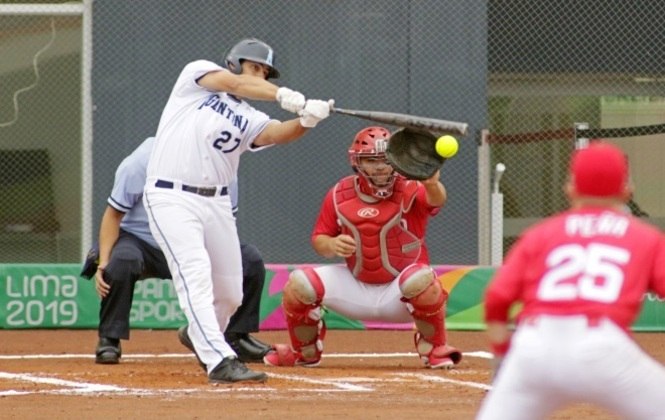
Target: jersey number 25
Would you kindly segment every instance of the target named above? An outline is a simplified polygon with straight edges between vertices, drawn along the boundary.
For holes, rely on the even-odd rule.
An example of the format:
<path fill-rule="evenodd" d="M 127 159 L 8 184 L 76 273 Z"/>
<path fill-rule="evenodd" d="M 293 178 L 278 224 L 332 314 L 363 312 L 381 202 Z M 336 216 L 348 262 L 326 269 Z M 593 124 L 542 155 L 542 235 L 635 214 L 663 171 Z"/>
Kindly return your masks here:
<path fill-rule="evenodd" d="M 548 256 L 546 260 L 548 270 L 540 282 L 537 294 L 539 299 L 546 301 L 567 301 L 581 299 L 609 303 L 616 301 L 620 293 L 624 280 L 624 272 L 622 268 L 630 259 L 630 252 L 623 248 L 596 243 L 592 243 L 586 246 L 575 244 L 569 244 L 555 248 Z"/>

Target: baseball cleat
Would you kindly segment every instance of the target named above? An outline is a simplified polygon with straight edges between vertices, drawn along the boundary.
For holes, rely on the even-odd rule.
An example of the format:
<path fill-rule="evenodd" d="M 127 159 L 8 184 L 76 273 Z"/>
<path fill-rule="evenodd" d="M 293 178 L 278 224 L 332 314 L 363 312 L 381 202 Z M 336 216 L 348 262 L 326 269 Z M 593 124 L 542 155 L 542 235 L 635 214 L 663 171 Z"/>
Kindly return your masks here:
<path fill-rule="evenodd" d="M 178 334 L 178 338 L 181 344 L 190 350 L 196 357 L 200 367 L 207 372 L 206 366 L 201 360 L 198 355 L 188 334 L 187 330 L 188 326 L 186 325 L 179 328 L 177 334 Z"/>
<path fill-rule="evenodd" d="M 225 339 L 237 355 L 240 361 L 244 363 L 261 363 L 266 354 L 273 349 L 273 347 L 259 340 L 247 333 L 227 333 L 225 335 Z"/>
<path fill-rule="evenodd" d="M 309 367 L 317 367 L 320 363 L 320 357 L 310 360 L 304 359 L 301 354 L 291 349 L 290 346 L 283 344 L 276 344 L 274 349 L 267 353 L 263 359 L 265 365 L 279 367 L 277 366 L 287 367 L 300 366 Z"/>
<path fill-rule="evenodd" d="M 442 369 L 449 370 L 454 367 L 454 363 L 452 359 L 448 357 L 438 358 L 431 357 L 429 358 L 423 358 L 424 363 L 427 368 L 436 369 Z"/>
<path fill-rule="evenodd" d="M 433 369 L 452 369 L 454 365 L 460 363 L 462 357 L 462 353 L 454 347 L 444 344 L 434 348 L 427 354 L 421 354 L 420 357 L 426 367 Z"/>
<path fill-rule="evenodd" d="M 268 377 L 266 373 L 253 371 L 248 368 L 237 357 L 227 357 L 222 360 L 211 372 L 208 376 L 209 382 L 212 384 L 224 384 L 242 382 L 257 382 L 262 383 L 266 381 Z"/>

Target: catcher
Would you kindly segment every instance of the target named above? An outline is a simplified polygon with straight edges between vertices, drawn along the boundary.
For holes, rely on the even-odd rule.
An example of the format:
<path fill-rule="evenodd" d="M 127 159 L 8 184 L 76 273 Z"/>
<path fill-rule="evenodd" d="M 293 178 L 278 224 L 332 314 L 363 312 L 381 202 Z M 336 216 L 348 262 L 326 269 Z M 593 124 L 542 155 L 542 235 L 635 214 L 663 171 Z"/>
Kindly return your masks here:
<path fill-rule="evenodd" d="M 448 369 L 462 360 L 461 352 L 447 344 L 445 324 L 445 303 L 449 294 L 442 287 L 429 263 L 429 256 L 424 240 L 428 218 L 437 214 L 447 199 L 445 187 L 439 180 L 440 172 L 438 168 L 423 181 L 410 180 L 397 173 L 387 159 L 386 152 L 391 134 L 386 128 L 372 126 L 358 132 L 348 152 L 351 165 L 356 174 L 342 179 L 326 194 L 311 237 L 314 250 L 325 258 L 343 257 L 347 266 L 331 265 L 293 270 L 284 288 L 282 302 L 290 338 L 290 345 L 279 344 L 264 357 L 264 363 L 273 366 L 317 366 L 320 362 L 326 329 L 322 314 L 323 306 L 352 319 L 400 323 L 416 321 L 415 347 L 425 367 Z M 390 161 L 401 158 L 394 155 Z"/>

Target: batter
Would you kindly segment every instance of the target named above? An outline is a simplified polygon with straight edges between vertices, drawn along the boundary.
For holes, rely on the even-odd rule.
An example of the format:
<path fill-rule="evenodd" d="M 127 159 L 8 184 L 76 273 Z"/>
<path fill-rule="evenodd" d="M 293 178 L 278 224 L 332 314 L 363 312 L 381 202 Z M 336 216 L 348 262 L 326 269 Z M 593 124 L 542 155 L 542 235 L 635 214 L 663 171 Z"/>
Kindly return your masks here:
<path fill-rule="evenodd" d="M 147 172 L 144 200 L 150 221 L 150 229 L 166 257 L 181 307 L 189 323 L 188 334 L 198 356 L 207 369 L 209 383 L 223 383 L 267 380 L 264 373 L 251 371 L 239 360 L 222 333 L 242 300 L 242 268 L 239 242 L 228 187 L 236 179 L 240 155 L 247 151 L 256 151 L 275 144 L 286 144 L 296 140 L 329 115 L 332 101 L 306 100 L 301 93 L 269 83 L 266 79 L 278 77 L 273 49 L 265 43 L 256 39 L 245 39 L 236 44 L 226 55 L 223 67 L 210 61 L 200 60 L 187 64 L 178 77 L 161 117 Z M 298 118 L 281 122 L 254 108 L 243 99 L 275 101 L 285 110 L 300 114 Z"/>

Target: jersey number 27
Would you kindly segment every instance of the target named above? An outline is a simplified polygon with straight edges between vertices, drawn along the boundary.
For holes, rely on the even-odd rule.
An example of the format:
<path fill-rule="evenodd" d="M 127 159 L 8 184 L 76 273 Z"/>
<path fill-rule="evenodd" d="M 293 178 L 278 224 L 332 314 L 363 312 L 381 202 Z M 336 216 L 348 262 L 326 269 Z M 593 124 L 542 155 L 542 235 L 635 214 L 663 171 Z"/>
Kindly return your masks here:
<path fill-rule="evenodd" d="M 596 243 L 592 243 L 585 246 L 574 244 L 569 244 L 557 247 L 549 254 L 546 260 L 548 270 L 541 280 L 537 293 L 539 299 L 545 301 L 569 301 L 579 299 L 608 303 L 614 302 L 618 299 L 624 280 L 624 272 L 622 268 L 630 259 L 630 252 L 623 248 Z"/>
<path fill-rule="evenodd" d="M 232 135 L 229 131 L 223 131 L 218 138 L 214 140 L 213 145 L 214 148 L 220 150 L 224 153 L 229 153 L 235 150 L 239 145 L 242 139 L 238 138 L 234 138 L 232 142 L 230 143 Z"/>

